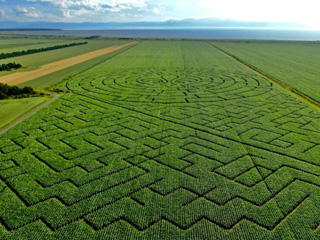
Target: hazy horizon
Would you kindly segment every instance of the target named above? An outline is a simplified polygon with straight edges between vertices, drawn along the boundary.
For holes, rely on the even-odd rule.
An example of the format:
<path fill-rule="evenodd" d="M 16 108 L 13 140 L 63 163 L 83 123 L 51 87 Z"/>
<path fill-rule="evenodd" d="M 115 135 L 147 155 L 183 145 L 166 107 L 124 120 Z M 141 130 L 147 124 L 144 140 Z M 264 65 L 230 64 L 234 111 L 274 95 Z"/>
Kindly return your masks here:
<path fill-rule="evenodd" d="M 237 1 L 233 0 L 218 1 L 196 0 L 174 0 L 176 1 L 164 0 L 155 1 L 147 0 L 0 0 L 0 22 L 14 21 L 22 23 L 43 22 L 53 22 L 76 23 L 88 22 L 97 23 L 108 23 L 113 22 L 117 23 L 154 22 L 164 22 L 170 20 L 195 19 L 215 18 L 225 21 L 234 21 L 258 23 L 278 23 L 298 25 L 311 29 L 320 29 L 320 16 L 317 12 L 319 8 L 319 2 L 314 0 L 306 0 L 302 2 L 294 2 L 286 0 L 280 2 L 275 0 L 271 0 L 263 2 L 250 0 Z"/>
<path fill-rule="evenodd" d="M 171 19 L 166 21 L 122 22 L 83 22 L 79 23 L 73 22 L 52 22 L 40 21 L 28 22 L 6 21 L 0 22 L 0 29 L 46 29 L 69 30 L 107 30 L 120 29 L 124 30 L 137 29 L 146 30 L 150 29 L 154 30 L 161 29 L 249 29 L 253 30 L 255 29 L 260 30 L 264 29 L 269 30 L 318 30 L 301 24 L 274 22 L 260 22 L 238 21 L 227 19 L 228 20 L 213 18 L 208 18 L 206 19 L 191 19 L 175 20 Z"/>

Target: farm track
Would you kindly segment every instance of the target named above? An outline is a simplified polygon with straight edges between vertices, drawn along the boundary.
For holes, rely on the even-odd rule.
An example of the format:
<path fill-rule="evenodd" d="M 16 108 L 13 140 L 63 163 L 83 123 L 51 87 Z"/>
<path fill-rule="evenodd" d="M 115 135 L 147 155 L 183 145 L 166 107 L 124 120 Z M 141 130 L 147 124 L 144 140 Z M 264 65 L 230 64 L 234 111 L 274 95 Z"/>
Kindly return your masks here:
<path fill-rule="evenodd" d="M 320 109 L 320 104 L 318 101 L 296 89 L 293 88 L 279 80 L 269 74 L 262 71 L 253 65 L 248 63 L 244 61 L 238 57 L 218 47 L 211 43 L 208 43 L 218 50 L 223 53 L 253 70 L 268 80 L 274 83 L 298 97 L 302 99 L 318 109 Z"/>
<path fill-rule="evenodd" d="M 39 106 L 38 105 L 35 109 L 23 116 L 14 121 L 13 123 L 6 127 L 2 130 L 0 132 L 0 136 L 16 126 L 17 125 L 28 118 L 32 115 L 36 113 L 38 111 L 54 101 L 60 97 L 60 95 L 58 94 L 54 94 L 53 93 L 54 97 L 44 103 Z"/>
<path fill-rule="evenodd" d="M 127 44 L 118 46 L 114 46 L 103 49 L 98 50 L 73 57 L 59 61 L 47 64 L 42 66 L 38 69 L 30 71 L 23 72 L 19 72 L 0 77 L 0 83 L 4 83 L 10 85 L 16 85 L 33 80 L 38 78 L 58 71 L 78 64 L 92 59 L 112 52 L 116 51 L 133 44 L 137 44 L 137 42 L 132 42 Z"/>

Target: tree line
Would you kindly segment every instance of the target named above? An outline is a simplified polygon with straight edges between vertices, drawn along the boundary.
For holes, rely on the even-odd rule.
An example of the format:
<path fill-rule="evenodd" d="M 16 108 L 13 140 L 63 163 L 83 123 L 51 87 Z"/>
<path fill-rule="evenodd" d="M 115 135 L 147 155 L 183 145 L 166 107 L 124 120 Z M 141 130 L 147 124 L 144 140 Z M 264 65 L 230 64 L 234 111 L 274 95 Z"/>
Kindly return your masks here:
<path fill-rule="evenodd" d="M 75 43 L 60 45 L 53 46 L 44 48 L 36 49 L 32 49 L 20 51 L 8 53 L 0 53 L 0 59 L 4 59 L 8 58 L 15 57 L 32 54 L 42 52 L 48 51 L 55 50 L 63 48 L 71 47 L 81 45 L 87 44 L 89 42 L 78 42 L 80 43 Z"/>
<path fill-rule="evenodd" d="M 0 71 L 9 71 L 13 69 L 18 69 L 22 67 L 22 65 L 20 64 L 18 64 L 14 62 L 13 63 L 3 64 L 0 65 Z"/>
<path fill-rule="evenodd" d="M 29 87 L 26 87 L 20 88 L 16 86 L 9 86 L 6 84 L 4 84 L 0 83 L 0 99 L 17 98 L 29 97 L 31 95 L 37 94 L 36 93 L 33 88 Z"/>

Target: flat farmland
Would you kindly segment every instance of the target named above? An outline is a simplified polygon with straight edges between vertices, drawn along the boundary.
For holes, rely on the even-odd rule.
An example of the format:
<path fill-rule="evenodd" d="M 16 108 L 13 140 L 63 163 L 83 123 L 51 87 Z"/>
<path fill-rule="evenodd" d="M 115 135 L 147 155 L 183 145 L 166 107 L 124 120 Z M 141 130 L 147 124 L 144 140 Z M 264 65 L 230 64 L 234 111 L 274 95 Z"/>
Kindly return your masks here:
<path fill-rule="evenodd" d="M 320 69 L 319 65 L 320 59 L 320 44 L 294 43 L 289 44 L 287 43 L 245 43 L 241 42 L 235 43 L 218 43 L 213 43 L 213 44 L 244 61 L 254 66 L 263 72 L 274 77 L 294 89 L 296 89 L 304 94 L 320 103 Z"/>
<path fill-rule="evenodd" d="M 65 48 L 49 51 L 32 54 L 0 60 L 0 64 L 12 62 L 20 63 L 24 68 L 20 71 L 29 71 L 37 69 L 43 65 L 51 63 L 83 54 L 101 49 L 117 45 L 122 45 L 130 42 L 128 41 L 88 41 L 88 44 Z M 27 50 L 28 49 L 36 49 L 41 48 L 40 46 L 46 47 L 58 45 L 68 44 L 76 42 L 82 42 L 85 40 L 73 40 L 69 41 L 63 41 L 51 43 L 52 42 L 38 45 L 34 45 L 26 47 L 20 47 L 19 49 Z M 6 75 L 11 74 L 14 72 L 1 72 L 0 77 Z M 12 49 L 6 49 L 7 52 L 13 52 L 16 50 L 11 48 Z M 1 52 L 5 52 L 2 49 Z"/>
<path fill-rule="evenodd" d="M 125 45 L 132 42 L 123 40 L 119 41 L 115 40 L 95 41 L 86 40 L 88 44 L 49 51 L 32 54 L 0 60 L 0 64 L 5 64 L 9 62 L 14 62 L 19 63 L 24 67 L 20 69 L 12 71 L 4 71 L 0 72 L 0 82 L 11 84 L 18 84 L 21 86 L 29 86 L 38 89 L 48 88 L 53 85 L 58 83 L 68 77 L 76 74 L 111 57 L 121 51 L 122 48 L 117 49 L 120 45 L 125 47 Z M 31 49 L 37 49 L 40 45 L 45 47 L 78 42 L 83 42 L 84 40 L 61 41 L 51 43 L 51 39 L 47 40 L 37 39 L 37 41 L 46 41 L 46 44 L 35 45 L 22 47 L 24 50 Z M 66 63 L 61 67 L 57 68 L 57 64 L 62 63 L 67 61 L 68 58 L 72 63 Z M 77 61 L 82 56 L 91 56 L 91 58 L 82 58 L 86 61 Z M 10 49 L 6 49 L 13 53 L 16 50 Z M 110 50 L 110 54 L 107 54 L 106 49 Z M 103 55 L 99 54 L 94 54 L 98 52 L 104 53 Z M 27 39 L 26 43 L 31 39 Z M 6 40 L 0 40 L 0 42 Z"/>
<path fill-rule="evenodd" d="M 32 46 L 32 47 L 46 43 L 60 43 L 64 40 L 52 39 L 33 39 L 28 37 L 28 38 L 7 39 L 3 39 L 3 36 L 7 36 L 5 35 L 1 35 L 0 33 L 0 48 L 1 52 L 4 52 L 4 50 L 11 49 L 11 50 L 14 49 L 22 47 L 23 48 L 27 48 L 28 50 L 28 47 Z"/>
<path fill-rule="evenodd" d="M 0 239 L 231 239 L 320 239 L 320 114 L 319 109 L 304 101 L 265 78 L 260 74 L 225 54 L 206 42 L 145 41 L 65 81 L 63 85 L 72 92 L 63 96 L 0 137 Z"/>
<path fill-rule="evenodd" d="M 42 42 L 38 40 L 37 42 L 33 43 L 19 44 L 15 46 L 13 44 L 10 48 L 10 44 L 9 46 L 3 45 L 1 51 L 1 53 L 8 53 L 15 52 L 26 51 L 30 49 L 37 49 L 50 47 L 58 45 L 70 44 L 74 42 L 80 42 L 78 41 L 57 41 L 59 40 L 53 41 L 48 41 Z M 1 44 L 1 39 L 0 42 Z"/>
<path fill-rule="evenodd" d="M 43 97 L 36 97 L 32 98 L 23 99 L 7 100 L 1 100 L 0 103 L 0 130 L 11 123 L 22 115 L 27 113 L 34 108 L 44 102 L 48 100 L 47 98 Z"/>
<path fill-rule="evenodd" d="M 38 47 L 44 43 L 39 41 L 32 43 L 27 42 L 17 43 L 7 43 L 2 40 L 0 40 L 0 49 L 2 53 L 7 52 L 17 51 L 15 50 L 18 49 L 18 50 L 22 48 L 22 50 L 25 50 L 27 47 L 27 50 L 29 49 L 28 47 Z M 55 42 L 58 43 L 60 42 Z"/>
<path fill-rule="evenodd" d="M 131 43 L 123 45 L 110 47 L 91 52 L 62 60 L 41 66 L 40 68 L 32 71 L 16 73 L 11 75 L 5 76 L 0 78 L 0 82 L 11 85 L 16 85 L 27 82 L 31 82 L 35 79 L 48 75 L 73 66 L 93 59 L 98 57 L 103 56 L 122 49 L 129 46 L 138 43 L 136 42 L 131 42 Z"/>

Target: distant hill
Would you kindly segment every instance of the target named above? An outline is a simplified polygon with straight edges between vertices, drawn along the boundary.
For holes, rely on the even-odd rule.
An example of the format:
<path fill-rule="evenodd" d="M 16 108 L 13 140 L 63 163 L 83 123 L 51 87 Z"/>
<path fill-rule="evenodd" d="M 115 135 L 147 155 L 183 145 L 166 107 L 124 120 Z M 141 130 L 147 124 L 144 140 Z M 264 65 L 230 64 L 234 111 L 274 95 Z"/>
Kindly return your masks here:
<path fill-rule="evenodd" d="M 205 19 L 191 19 L 175 20 L 171 20 L 160 22 L 109 22 L 105 23 L 93 22 L 73 23 L 55 22 L 16 22 L 12 21 L 0 22 L 0 29 L 26 29 L 30 30 L 39 29 L 45 30 L 46 29 L 77 30 L 97 30 L 135 28 L 199 28 L 222 27 L 231 27 L 266 28 L 294 28 L 307 27 L 300 24 L 290 23 L 268 22 L 270 23 L 262 22 L 256 22 L 238 21 L 225 19 L 213 18 L 207 18 Z"/>

